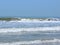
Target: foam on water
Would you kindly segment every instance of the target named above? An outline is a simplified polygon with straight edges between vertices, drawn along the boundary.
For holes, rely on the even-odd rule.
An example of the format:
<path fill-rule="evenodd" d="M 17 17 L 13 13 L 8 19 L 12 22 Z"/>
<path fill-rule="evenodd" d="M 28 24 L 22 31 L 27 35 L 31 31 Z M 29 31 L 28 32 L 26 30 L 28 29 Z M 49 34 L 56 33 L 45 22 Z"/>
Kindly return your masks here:
<path fill-rule="evenodd" d="M 0 31 L 0 33 L 4 33 L 11 32 L 25 32 L 23 31 L 27 32 L 38 31 L 60 31 L 60 26 L 56 26 L 58 27 L 46 27 L 34 28 L 3 28 L 5 29 L 1 28 Z"/>
<path fill-rule="evenodd" d="M 34 28 L 39 27 L 51 27 L 56 26 L 60 26 L 60 21 L 0 21 L 0 28 L 32 28 L 36 27 Z"/>
<path fill-rule="evenodd" d="M 58 35 L 59 38 L 59 35 L 58 34 L 60 33 L 60 21 L 8 21 L 7 23 L 5 20 L 4 22 L 0 22 L 1 24 L 0 24 L 0 27 L 5 27 L 5 26 L 8 27 L 8 26 L 11 26 L 11 23 L 13 25 L 12 28 L 0 28 L 0 35 L 2 38 L 1 39 L 3 39 L 3 41 L 0 42 L 0 45 L 57 45 L 58 44 L 59 45 L 60 44 L 60 39 L 57 38 L 55 35 Z M 40 34 L 41 30 L 42 32 L 49 31 L 49 32 L 43 34 L 44 37 L 44 34 L 48 34 L 48 35 L 46 35 L 47 36 L 47 38 L 50 38 L 48 37 L 49 34 L 51 34 L 53 39 L 50 39 L 48 40 L 46 39 L 46 40 L 43 39 L 43 40 L 41 40 L 39 38 L 37 39 L 37 37 L 34 39 L 34 37 L 33 38 L 32 37 L 28 38 L 28 35 L 30 35 L 31 34 L 31 35 L 34 35 L 34 34 L 40 34 L 41 36 L 42 34 Z M 11 37 L 11 39 L 14 39 L 13 35 L 16 35 L 17 36 L 18 35 L 19 39 L 23 39 L 23 38 L 20 38 L 21 37 L 21 35 L 24 36 L 23 34 L 25 34 L 25 37 L 27 36 L 28 39 L 27 40 L 29 40 L 30 38 L 32 38 L 32 40 L 29 41 L 26 41 L 26 40 L 25 41 L 20 41 L 20 40 L 15 42 L 14 40 L 12 42 L 2 42 L 5 41 L 5 39 L 4 38 L 6 38 L 6 39 L 9 38 L 8 40 L 6 40 L 6 41 L 8 41 L 8 40 L 10 41 L 9 39 L 10 39 L 10 37 Z M 22 26 L 23 27 L 24 25 L 26 26 L 27 25 L 27 27 L 29 27 L 30 26 L 30 28 L 14 28 L 14 26 Z M 39 27 L 42 24 L 44 27 Z M 55 34 L 55 32 L 57 32 L 58 31 L 59 33 L 57 33 Z M 51 31 L 51 32 L 54 32 L 54 33 L 49 33 Z M 22 23 L 19 25 L 19 23 Z M 47 25 L 47 27 L 44 26 Z M 54 39 L 54 36 L 55 36 L 55 39 Z M 31 26 L 33 26 L 32 28 Z M 34 26 L 36 26 L 35 28 Z M 49 27 L 50 25 L 51 27 Z M 28 35 L 26 35 L 27 33 Z M 7 24 L 5 25 L 5 24 Z M 21 24 L 23 24 L 21 25 Z M 53 25 L 55 25 L 53 26 Z M 16 34 L 18 34 L 16 35 Z M 22 34 L 20 35 L 20 34 Z M 6 36 L 4 37 L 4 36 Z M 9 37 L 9 36 L 11 36 Z M 24 39 L 26 39 L 24 38 Z M 26 25 L 25 25 L 26 24 Z M 40 24 L 40 25 L 39 25 Z M 51 24 L 51 25 L 50 24 Z M 23 25 L 23 26 L 22 25 Z M 39 25 L 39 26 L 38 25 Z M 39 32 L 39 33 L 38 32 Z M 32 33 L 32 34 L 31 34 Z M 52 34 L 53 34 L 53 35 Z M 20 37 L 19 36 L 20 36 Z M 46 38 L 46 37 L 45 37 Z M 34 40 L 33 39 L 34 39 Z"/>

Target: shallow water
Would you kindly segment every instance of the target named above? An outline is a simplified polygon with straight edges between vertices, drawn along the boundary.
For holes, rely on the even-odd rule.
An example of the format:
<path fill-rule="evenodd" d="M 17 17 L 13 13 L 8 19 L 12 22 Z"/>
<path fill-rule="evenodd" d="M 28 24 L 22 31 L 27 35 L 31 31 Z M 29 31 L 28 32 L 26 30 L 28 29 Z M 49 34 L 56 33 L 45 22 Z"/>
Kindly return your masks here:
<path fill-rule="evenodd" d="M 60 21 L 54 22 L 39 22 L 41 21 L 37 22 L 6 22 L 0 21 L 0 45 L 59 45 L 60 43 Z"/>

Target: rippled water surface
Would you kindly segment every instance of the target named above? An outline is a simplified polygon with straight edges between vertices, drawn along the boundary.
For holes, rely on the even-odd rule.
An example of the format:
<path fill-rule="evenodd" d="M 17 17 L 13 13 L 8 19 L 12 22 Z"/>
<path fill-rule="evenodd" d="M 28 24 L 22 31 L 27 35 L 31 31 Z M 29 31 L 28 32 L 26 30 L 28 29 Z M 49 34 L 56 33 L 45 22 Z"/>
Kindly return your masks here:
<path fill-rule="evenodd" d="M 60 21 L 54 21 L 56 22 L 52 21 L 48 22 L 44 21 L 32 22 L 28 22 L 24 21 L 26 22 L 22 21 L 20 22 L 16 21 L 10 22 L 12 21 L 0 21 L 0 45 L 59 45 L 60 43 Z"/>

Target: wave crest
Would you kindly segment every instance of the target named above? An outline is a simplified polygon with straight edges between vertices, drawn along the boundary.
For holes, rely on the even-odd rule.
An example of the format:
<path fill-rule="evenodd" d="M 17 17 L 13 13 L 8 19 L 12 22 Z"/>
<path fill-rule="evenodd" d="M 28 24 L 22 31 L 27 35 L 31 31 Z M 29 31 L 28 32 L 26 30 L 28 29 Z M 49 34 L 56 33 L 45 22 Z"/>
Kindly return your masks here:
<path fill-rule="evenodd" d="M 25 32 L 23 31 L 27 32 L 31 32 L 34 31 L 32 32 L 37 31 L 60 31 L 60 27 L 42 27 L 38 28 L 8 28 L 0 29 L 0 33 L 12 32 Z"/>

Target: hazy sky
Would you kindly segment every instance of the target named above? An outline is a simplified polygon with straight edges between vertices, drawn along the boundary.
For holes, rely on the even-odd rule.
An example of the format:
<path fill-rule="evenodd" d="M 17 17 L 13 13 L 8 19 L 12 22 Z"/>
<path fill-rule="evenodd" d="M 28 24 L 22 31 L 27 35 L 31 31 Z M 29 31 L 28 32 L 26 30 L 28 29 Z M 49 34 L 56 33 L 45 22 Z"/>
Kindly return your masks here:
<path fill-rule="evenodd" d="M 60 0 L 0 0 L 0 17 L 40 17 L 38 18 L 45 17 L 60 17 Z"/>

